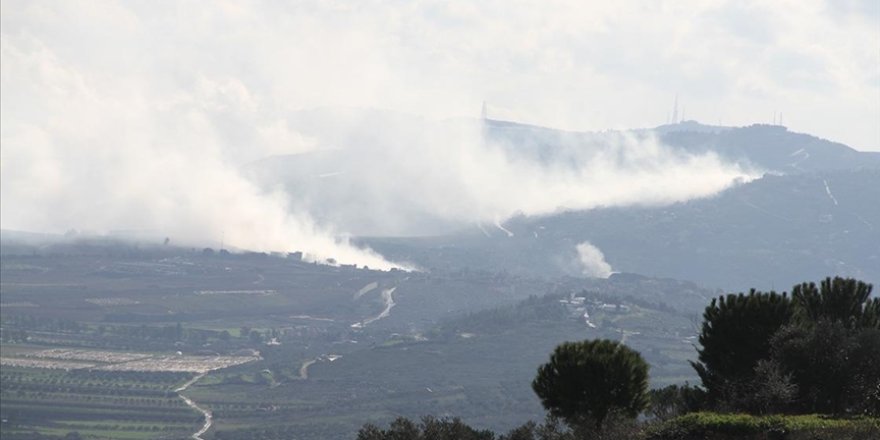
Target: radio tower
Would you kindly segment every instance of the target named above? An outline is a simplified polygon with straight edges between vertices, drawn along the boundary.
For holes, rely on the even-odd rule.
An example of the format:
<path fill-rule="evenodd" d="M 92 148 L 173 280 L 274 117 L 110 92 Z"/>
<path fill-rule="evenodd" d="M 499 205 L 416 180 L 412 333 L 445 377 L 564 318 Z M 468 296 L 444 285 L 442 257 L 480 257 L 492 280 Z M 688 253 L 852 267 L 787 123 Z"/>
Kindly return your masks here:
<path fill-rule="evenodd" d="M 676 93 L 674 100 L 674 104 L 673 108 L 671 124 L 676 124 L 679 122 L 678 117 L 678 94 Z"/>

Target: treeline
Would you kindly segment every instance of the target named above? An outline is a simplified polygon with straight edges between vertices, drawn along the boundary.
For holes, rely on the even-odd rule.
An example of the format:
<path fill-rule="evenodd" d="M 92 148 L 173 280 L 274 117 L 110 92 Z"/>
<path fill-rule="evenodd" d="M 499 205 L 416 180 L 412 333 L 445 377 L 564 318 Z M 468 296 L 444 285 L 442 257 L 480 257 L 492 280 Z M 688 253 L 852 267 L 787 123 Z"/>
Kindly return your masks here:
<path fill-rule="evenodd" d="M 574 319 L 565 305 L 559 301 L 569 299 L 570 294 L 550 294 L 542 296 L 531 296 L 524 300 L 515 304 L 491 309 L 468 313 L 462 316 L 446 320 L 440 323 L 431 333 L 436 336 L 453 336 L 458 332 L 492 332 L 503 331 L 510 327 L 527 322 L 557 322 L 561 320 Z M 594 291 L 582 290 L 576 296 L 585 298 L 590 302 L 597 302 L 613 304 L 633 304 L 645 308 L 663 311 L 669 313 L 680 313 L 663 301 L 655 302 L 647 301 L 630 294 L 606 294 Z"/>
<path fill-rule="evenodd" d="M 69 319 L 40 317 L 29 315 L 7 315 L 2 317 L 2 327 L 0 327 L 0 341 L 7 342 L 13 342 L 24 341 L 28 335 L 27 331 L 40 331 L 62 333 L 78 334 L 88 331 L 88 326 Z"/>
<path fill-rule="evenodd" d="M 880 417 L 880 298 L 869 298 L 872 286 L 853 279 L 829 278 L 817 285 L 813 283 L 804 283 L 794 287 L 790 296 L 786 293 L 752 291 L 748 294 L 730 295 L 713 300 L 706 310 L 699 340 L 698 361 L 692 364 L 701 378 L 706 400 L 703 407 L 724 411 L 740 411 L 757 414 L 778 413 L 868 414 Z"/>
<path fill-rule="evenodd" d="M 569 314 L 564 304 L 558 301 L 567 297 L 562 295 L 548 295 L 542 297 L 532 296 L 516 304 L 492 309 L 469 313 L 464 316 L 442 322 L 433 331 L 435 335 L 451 336 L 458 332 L 467 332 L 496 331 L 503 330 L 514 325 L 529 322 L 556 321 L 569 318 Z"/>
<path fill-rule="evenodd" d="M 872 285 L 853 279 L 827 278 L 819 283 L 796 284 L 790 294 L 758 291 L 723 296 L 712 300 L 705 310 L 699 338 L 698 360 L 691 363 L 701 380 L 701 385 L 675 385 L 655 390 L 647 390 L 647 365 L 639 353 L 615 341 L 599 340 L 566 343 L 556 347 L 548 363 L 540 367 L 532 386 L 549 415 L 544 424 L 529 423 L 502 435 L 469 427 L 458 419 L 425 418 L 419 423 L 400 417 L 386 429 L 368 423 L 358 432 L 358 440 L 422 439 L 511 440 L 638 439 L 712 439 L 716 438 L 791 439 L 837 439 L 866 440 L 880 437 L 880 299 L 870 297 Z M 514 318 L 525 308 L 513 307 L 496 318 L 502 320 Z"/>
<path fill-rule="evenodd" d="M 0 334 L 0 341 L 11 343 L 27 343 L 35 345 L 57 345 L 57 335 L 64 335 L 65 345 L 70 347 L 116 349 L 167 350 L 171 344 L 181 349 L 199 350 L 209 342 L 214 351 L 225 351 L 252 347 L 283 336 L 283 332 L 277 329 L 256 330 L 246 327 L 239 328 L 236 336 L 224 329 L 216 330 L 185 327 L 181 322 L 163 325 L 129 325 L 104 323 L 89 325 L 71 320 L 24 315 L 13 315 L 3 318 Z"/>

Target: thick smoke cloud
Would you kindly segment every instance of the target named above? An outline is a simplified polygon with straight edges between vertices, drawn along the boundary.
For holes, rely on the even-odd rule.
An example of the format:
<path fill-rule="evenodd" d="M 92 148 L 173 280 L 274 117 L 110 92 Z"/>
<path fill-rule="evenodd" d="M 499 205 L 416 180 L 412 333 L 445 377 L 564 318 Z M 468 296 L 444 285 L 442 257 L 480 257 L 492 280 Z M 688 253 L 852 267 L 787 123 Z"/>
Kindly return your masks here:
<path fill-rule="evenodd" d="M 604 260 L 604 254 L 595 246 L 588 242 L 582 242 L 576 246 L 579 260 L 581 264 L 582 273 L 586 276 L 600 278 L 608 278 L 612 273 L 612 267 Z"/>
<path fill-rule="evenodd" d="M 386 112 L 322 110 L 291 116 L 291 124 L 300 127 L 321 151 L 268 160 L 246 167 L 264 187 L 287 187 L 295 204 L 324 221 L 359 235 L 416 235 L 442 232 L 476 222 L 492 226 L 514 215 L 545 215 L 561 210 L 645 204 L 659 205 L 712 195 L 738 181 L 753 178 L 753 173 L 722 161 L 715 155 L 685 155 L 659 143 L 648 133 L 612 132 L 555 136 L 544 131 L 518 127 L 490 129 L 479 119 L 435 121 Z"/>
<path fill-rule="evenodd" d="M 437 222 L 448 228 L 474 221 L 493 223 L 514 214 L 546 214 L 559 209 L 670 202 L 714 194 L 750 173 L 722 163 L 715 157 L 674 154 L 648 136 L 611 133 L 597 135 L 594 141 L 560 145 L 560 156 L 541 162 L 487 136 L 479 121 L 444 118 L 478 111 L 482 97 L 510 95 L 550 114 L 578 114 L 567 104 L 549 112 L 549 102 L 561 96 L 554 83 L 596 80 L 590 87 L 607 88 L 607 81 L 580 69 L 569 69 L 570 55 L 514 39 L 512 47 L 502 47 L 498 40 L 466 39 L 483 35 L 472 11 L 452 11 L 447 6 L 358 10 L 355 6 L 301 3 L 289 8 L 271 4 L 251 8 L 240 3 L 68 2 L 7 2 L 2 3 L 1 187 L 3 208 L 0 217 L 2 228 L 62 232 L 71 228 L 100 232 L 123 229 L 154 231 L 179 243 L 214 245 L 222 239 L 230 246 L 253 250 L 306 251 L 311 257 L 385 268 L 394 266 L 371 251 L 350 245 L 345 233 L 424 233 L 424 223 Z M 260 177 L 259 160 L 286 155 L 309 165 L 321 154 L 336 161 L 325 167 L 312 167 L 293 177 L 296 186 Z M 569 75 L 542 84 L 535 66 L 543 63 Z M 532 115 L 514 109 L 489 107 L 501 116 Z M 363 107 L 399 110 L 366 118 Z M 438 31 L 452 27 L 463 29 L 450 42 Z M 535 59 L 534 53 L 557 54 L 559 59 Z M 488 54 L 489 67 L 474 63 Z M 499 35 L 511 36 L 511 29 L 498 28 Z M 502 85 L 486 94 L 488 83 Z M 312 115 L 302 109 L 323 108 Z"/>
<path fill-rule="evenodd" d="M 38 41 L 27 38 L 17 39 L 3 36 L 2 219 L 3 228 L 55 232 L 76 228 L 102 233 L 117 230 L 131 230 L 172 237 L 176 243 L 213 246 L 223 240 L 228 246 L 259 251 L 304 251 L 306 259 L 358 264 L 381 269 L 407 266 L 389 262 L 368 249 L 359 249 L 328 227 L 314 224 L 307 212 L 291 212 L 286 193 L 261 189 L 243 177 L 235 163 L 275 153 L 310 149 L 307 141 L 286 130 L 282 122 L 254 120 L 256 107 L 241 84 L 231 80 L 218 82 L 196 77 L 192 93 L 155 96 L 135 83 L 91 76 L 66 63 Z M 252 129 L 241 141 L 216 119 Z M 237 140 L 245 143 L 240 149 L 229 146 Z"/>

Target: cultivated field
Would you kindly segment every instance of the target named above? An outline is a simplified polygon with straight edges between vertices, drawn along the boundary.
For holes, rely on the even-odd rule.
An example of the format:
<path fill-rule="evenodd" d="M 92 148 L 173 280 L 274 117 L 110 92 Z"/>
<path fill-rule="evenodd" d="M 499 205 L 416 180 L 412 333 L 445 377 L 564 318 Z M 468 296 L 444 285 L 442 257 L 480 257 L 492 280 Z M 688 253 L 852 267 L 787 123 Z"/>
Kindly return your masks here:
<path fill-rule="evenodd" d="M 173 355 L 154 355 L 142 353 L 133 353 L 57 348 L 37 351 L 16 356 L 0 357 L 0 365 L 9 366 L 32 367 L 69 370 L 77 368 L 94 369 L 106 371 L 165 372 L 179 372 L 202 373 L 254 361 L 260 359 L 257 354 L 249 356 L 197 356 L 177 354 Z"/>
<path fill-rule="evenodd" d="M 204 426 L 209 412 L 212 421 L 204 439 L 296 438 L 301 440 L 351 439 L 363 422 L 386 423 L 396 416 L 463 415 L 473 425 L 502 431 L 544 414 L 529 385 L 536 368 L 561 341 L 599 337 L 623 340 L 646 355 L 656 386 L 694 379 L 687 360 L 693 357 L 693 304 L 704 305 L 709 292 L 687 283 L 638 277 L 605 280 L 525 278 L 504 273 L 461 271 L 423 273 L 383 272 L 313 265 L 294 259 L 257 254 L 222 255 L 177 249 L 147 250 L 88 248 L 83 253 L 3 255 L 0 318 L 0 361 L 3 376 L 0 388 L 3 439 L 61 438 L 75 430 L 82 438 L 187 438 Z"/>

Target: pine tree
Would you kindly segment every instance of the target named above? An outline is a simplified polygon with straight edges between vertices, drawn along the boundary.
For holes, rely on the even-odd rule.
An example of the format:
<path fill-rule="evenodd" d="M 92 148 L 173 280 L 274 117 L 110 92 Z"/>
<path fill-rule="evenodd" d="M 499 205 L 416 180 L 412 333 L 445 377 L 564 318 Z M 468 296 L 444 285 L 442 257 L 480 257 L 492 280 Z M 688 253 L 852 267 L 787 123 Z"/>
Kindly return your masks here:
<path fill-rule="evenodd" d="M 648 377 L 648 365 L 639 353 L 615 341 L 607 340 L 593 340 L 580 342 L 567 342 L 557 346 L 548 363 L 541 366 L 532 384 L 533 389 L 552 416 L 561 418 L 574 427 L 593 423 L 599 429 L 610 414 L 614 413 L 633 418 L 646 408 L 648 403 L 647 385 Z"/>
<path fill-rule="evenodd" d="M 745 385 L 753 381 L 758 361 L 769 358 L 770 352 L 770 339 L 778 330 L 791 321 L 793 310 L 791 301 L 785 293 L 781 294 L 774 292 L 764 293 L 753 289 L 747 294 L 731 294 L 714 299 L 706 309 L 703 315 L 704 319 L 699 337 L 698 362 L 691 362 L 701 379 L 710 402 L 715 404 L 737 400 L 736 395 L 741 394 Z"/>

